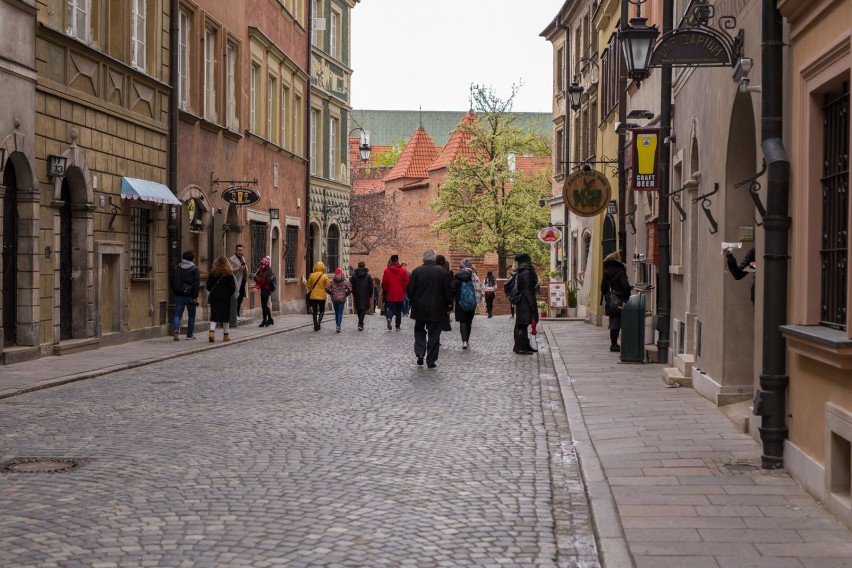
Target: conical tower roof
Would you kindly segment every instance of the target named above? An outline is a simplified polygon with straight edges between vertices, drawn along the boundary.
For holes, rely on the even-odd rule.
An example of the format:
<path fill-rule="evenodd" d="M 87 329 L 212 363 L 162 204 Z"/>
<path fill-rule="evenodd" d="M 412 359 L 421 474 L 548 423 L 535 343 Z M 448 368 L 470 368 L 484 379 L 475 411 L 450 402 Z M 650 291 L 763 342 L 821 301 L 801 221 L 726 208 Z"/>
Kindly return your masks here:
<path fill-rule="evenodd" d="M 428 178 L 426 171 L 427 166 L 432 163 L 439 152 L 431 138 L 423 127 L 419 126 L 412 136 L 393 169 L 387 175 L 384 179 L 385 182 L 401 179 L 414 180 L 420 180 Z"/>
<path fill-rule="evenodd" d="M 426 169 L 427 172 L 448 168 L 459 156 L 471 158 L 474 157 L 474 152 L 469 146 L 469 141 L 472 137 L 472 133 L 466 126 L 475 123 L 477 119 L 473 112 L 469 111 L 462 119 L 459 124 L 454 130 L 443 150 Z"/>

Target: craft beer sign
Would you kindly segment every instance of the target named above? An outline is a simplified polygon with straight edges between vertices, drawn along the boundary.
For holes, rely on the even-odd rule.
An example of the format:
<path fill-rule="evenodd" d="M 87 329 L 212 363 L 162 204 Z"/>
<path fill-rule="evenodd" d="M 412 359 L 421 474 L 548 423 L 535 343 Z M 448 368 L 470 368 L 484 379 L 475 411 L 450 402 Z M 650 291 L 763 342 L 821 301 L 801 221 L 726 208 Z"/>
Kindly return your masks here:
<path fill-rule="evenodd" d="M 563 200 L 569 210 L 581 217 L 592 217 L 605 210 L 610 200 L 611 192 L 611 185 L 604 174 L 596 170 L 590 170 L 586 171 L 580 170 L 567 177 L 563 186 Z"/>
<path fill-rule="evenodd" d="M 659 129 L 633 129 L 632 154 L 631 184 L 634 190 L 659 190 Z"/>

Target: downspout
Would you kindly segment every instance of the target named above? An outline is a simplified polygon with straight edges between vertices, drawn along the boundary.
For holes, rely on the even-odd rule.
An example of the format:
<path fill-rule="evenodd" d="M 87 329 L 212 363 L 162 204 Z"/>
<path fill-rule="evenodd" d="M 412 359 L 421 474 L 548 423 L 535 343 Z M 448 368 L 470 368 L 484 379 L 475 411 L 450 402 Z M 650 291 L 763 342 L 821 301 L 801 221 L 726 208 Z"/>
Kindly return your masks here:
<path fill-rule="evenodd" d="M 569 175 L 568 170 L 570 157 L 569 146 L 570 148 L 569 128 L 570 120 L 567 88 L 564 83 L 568 81 L 568 77 L 563 75 L 563 84 L 561 86 L 565 103 L 565 109 L 563 117 L 563 154 L 560 158 L 562 161 L 562 166 L 563 178 Z M 567 245 L 569 230 L 569 212 L 563 194 L 563 216 L 562 239 L 563 250 L 562 261 L 562 280 L 566 287 L 568 286 L 568 254 Z M 570 36 L 570 27 L 565 25 L 559 21 L 559 15 L 555 20 L 557 27 L 565 32 L 565 49 L 563 53 L 565 58 L 569 58 Z M 568 71 L 566 64 L 566 74 Z M 563 61 L 558 64 L 562 65 Z"/>
<path fill-rule="evenodd" d="M 171 91 L 169 101 L 168 126 L 169 145 L 167 177 L 169 186 L 174 194 L 178 194 L 178 100 L 177 102 L 179 75 L 178 65 L 179 35 L 179 0 L 170 0 L 169 43 L 169 83 Z M 178 206 L 169 205 L 167 227 L 169 274 L 166 281 L 170 283 L 172 268 L 180 262 L 178 212 L 174 209 Z M 168 288 L 168 299 L 167 314 L 173 314 L 175 303 L 175 297 L 170 284 Z M 169 317 L 169 322 L 173 321 L 173 317 Z"/>
<path fill-rule="evenodd" d="M 617 162 L 618 172 L 618 247 L 622 262 L 627 263 L 626 232 L 625 220 L 626 198 L 626 172 L 625 155 L 626 133 L 621 131 L 618 136 Z M 624 72 L 623 66 L 619 65 L 619 75 L 617 79 L 618 99 L 618 122 L 625 125 L 627 112 L 627 78 Z M 619 25 L 619 30 L 628 20 L 628 2 L 622 1 Z M 617 53 L 621 53 L 620 45 Z"/>
<path fill-rule="evenodd" d="M 672 65 L 666 64 L 661 66 L 661 95 L 660 136 L 662 140 L 659 171 L 660 175 L 659 208 L 657 225 L 658 247 L 658 283 L 657 330 L 659 331 L 658 348 L 658 363 L 668 364 L 670 341 L 671 286 L 670 275 L 670 234 L 669 211 L 671 132 L 672 86 Z M 673 29 L 673 0 L 664 0 L 663 7 L 662 35 L 664 35 Z"/>
<path fill-rule="evenodd" d="M 304 118 L 305 138 L 306 143 L 304 149 L 306 156 L 305 179 L 306 179 L 305 194 L 305 258 L 306 268 L 305 277 L 307 278 L 311 273 L 313 268 L 310 263 L 311 257 L 308 251 L 310 244 L 310 233 L 311 229 L 310 220 L 311 209 L 310 208 L 311 181 L 310 164 L 310 149 L 311 139 L 310 118 L 312 83 L 312 38 L 314 32 L 312 6 L 313 2 L 307 2 L 306 5 L 308 30 L 307 37 L 307 60 L 306 69 L 308 78 L 305 98 L 306 104 Z"/>
<path fill-rule="evenodd" d="M 786 416 L 786 393 L 789 383 L 786 366 L 786 344 L 779 327 L 787 323 L 788 252 L 788 236 L 791 223 L 788 211 L 790 171 L 789 161 L 782 141 L 783 123 L 783 22 L 775 0 L 762 0 L 762 62 L 761 145 L 767 166 L 767 213 L 764 219 L 765 249 L 761 269 L 763 273 L 763 349 L 760 387 L 755 396 L 754 413 L 762 417 L 762 424 L 759 430 L 763 444 L 762 467 L 766 469 L 783 469 L 784 441 L 787 437 Z"/>

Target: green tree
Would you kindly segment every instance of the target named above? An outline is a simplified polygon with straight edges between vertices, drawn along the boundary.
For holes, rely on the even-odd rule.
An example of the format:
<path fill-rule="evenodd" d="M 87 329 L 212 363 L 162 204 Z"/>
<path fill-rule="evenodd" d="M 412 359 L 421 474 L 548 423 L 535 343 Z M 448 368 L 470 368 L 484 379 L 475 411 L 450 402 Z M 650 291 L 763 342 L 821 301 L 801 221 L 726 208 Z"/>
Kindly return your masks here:
<path fill-rule="evenodd" d="M 551 185 L 549 167 L 535 173 L 514 171 L 516 156 L 550 156 L 550 148 L 545 140 L 519 125 L 519 117 L 511 111 L 519 86 L 513 85 L 510 98 L 502 100 L 489 88 L 472 84 L 471 94 L 476 121 L 458 126 L 467 138 L 468 153 L 460 152 L 454 163 L 448 165 L 448 173 L 430 207 L 442 217 L 431 227 L 450 247 L 460 247 L 476 255 L 497 252 L 499 276 L 504 277 L 515 253 L 528 252 L 536 264 L 547 264 L 549 250 L 537 238 L 538 230 L 549 223 L 549 210 L 539 206 L 539 200 L 549 196 Z"/>
<path fill-rule="evenodd" d="M 370 167 L 393 167 L 398 161 L 400 156 L 407 146 L 407 141 L 398 142 L 394 141 L 388 150 L 378 153 L 372 157 L 369 163 Z"/>

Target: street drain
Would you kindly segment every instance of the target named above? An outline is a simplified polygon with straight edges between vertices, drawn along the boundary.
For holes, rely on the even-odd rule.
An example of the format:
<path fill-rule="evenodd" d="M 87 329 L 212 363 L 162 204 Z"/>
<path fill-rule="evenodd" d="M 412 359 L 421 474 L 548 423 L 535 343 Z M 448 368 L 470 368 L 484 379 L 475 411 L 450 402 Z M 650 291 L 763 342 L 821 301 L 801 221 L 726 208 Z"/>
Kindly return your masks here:
<path fill-rule="evenodd" d="M 0 473 L 64 473 L 73 470 L 87 461 L 82 459 L 63 458 L 18 458 L 0 464 Z"/>

